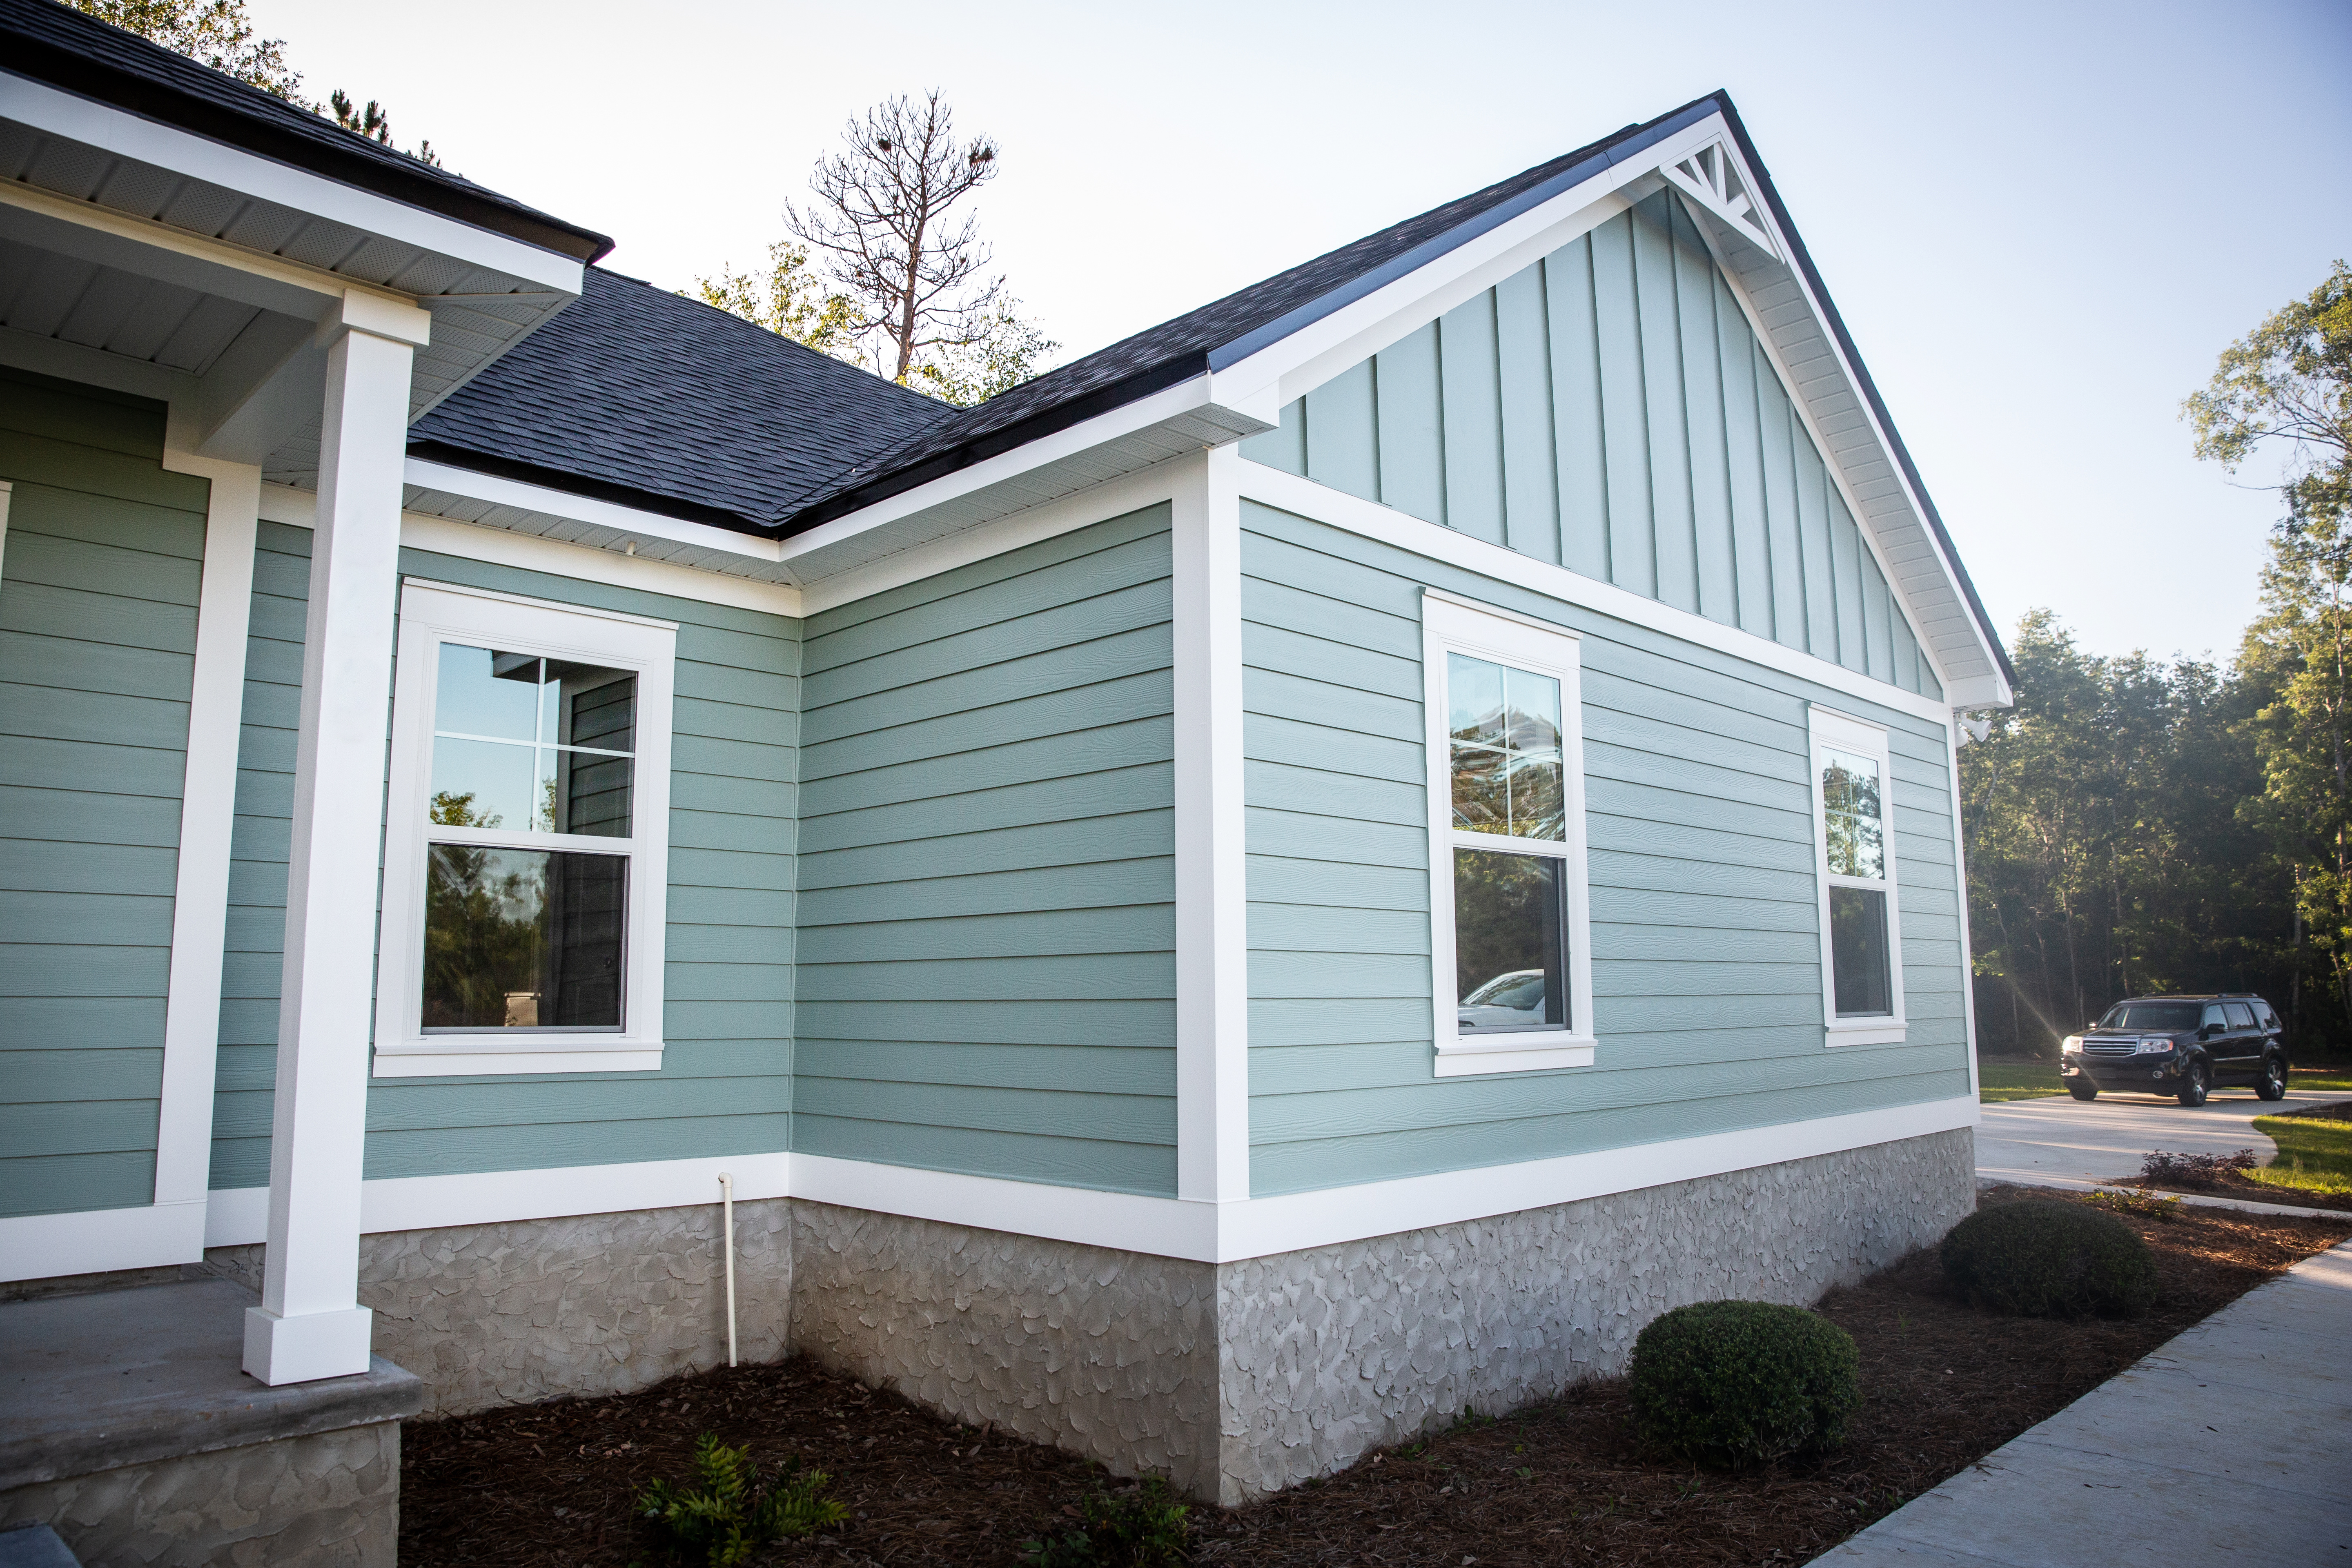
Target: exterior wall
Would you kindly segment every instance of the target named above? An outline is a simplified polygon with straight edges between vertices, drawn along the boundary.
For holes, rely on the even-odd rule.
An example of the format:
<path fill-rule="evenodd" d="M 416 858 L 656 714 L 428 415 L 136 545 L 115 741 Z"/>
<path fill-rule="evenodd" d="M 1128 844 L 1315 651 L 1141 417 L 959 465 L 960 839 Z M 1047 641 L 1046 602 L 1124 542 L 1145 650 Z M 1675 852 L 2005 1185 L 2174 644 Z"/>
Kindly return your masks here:
<path fill-rule="evenodd" d="M 1923 721 L 1328 526 L 1244 501 L 1243 595 L 1250 908 L 1252 1192 L 1259 1195 L 1559 1155 L 1966 1095 L 1969 1084 L 1952 826 L 1943 731 Z M 1419 591 L 1435 585 L 1581 633 L 1597 1058 L 1593 1067 L 1540 1075 L 1433 1078 Z M 1893 728 L 1893 812 L 1909 1035 L 1904 1045 L 1825 1047 L 1807 721 L 1812 700 Z"/>
<path fill-rule="evenodd" d="M 679 622 L 667 904 L 664 1067 L 658 1071 L 375 1080 L 371 1084 L 366 1176 L 374 1179 L 765 1152 L 785 1148 L 790 1101 L 793 816 L 797 742 L 798 623 L 787 618 L 404 548 L 402 573 L 563 603 L 599 606 Z M 303 615 L 307 601 L 309 531 L 265 523 L 259 542 L 240 769 L 215 1151 L 215 1188 L 265 1185 Z"/>
<path fill-rule="evenodd" d="M 1938 695 L 1935 678 L 1764 348 L 1677 196 L 1662 192 L 1318 388 L 1284 410 L 1280 427 L 1242 444 L 1244 456 L 1796 647 L 1912 691 Z"/>
<path fill-rule="evenodd" d="M 813 616 L 807 624 L 794 1151 L 1134 1193 L 1172 1194 L 1175 1181 L 1174 954 L 1169 510 L 1161 504 Z"/>
<path fill-rule="evenodd" d="M 109 1469 L 0 1492 L 0 1528 L 39 1521 L 52 1526 L 85 1568 L 394 1568 L 397 1558 L 400 1426 L 395 1421 L 380 1423 Z"/>
<path fill-rule="evenodd" d="M 0 1215 L 142 1206 L 152 1201 L 170 943 L 208 484 L 161 469 L 164 414 L 161 405 L 19 373 L 0 370 L 0 477 L 15 484 L 0 560 Z"/>

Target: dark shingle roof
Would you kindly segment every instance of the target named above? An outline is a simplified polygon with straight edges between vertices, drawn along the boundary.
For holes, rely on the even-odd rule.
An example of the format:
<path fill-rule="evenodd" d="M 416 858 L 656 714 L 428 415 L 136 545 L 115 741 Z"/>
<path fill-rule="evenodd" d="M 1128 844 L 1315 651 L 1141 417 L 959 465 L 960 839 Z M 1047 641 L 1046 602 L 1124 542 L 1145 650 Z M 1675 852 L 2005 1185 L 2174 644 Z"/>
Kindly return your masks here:
<path fill-rule="evenodd" d="M 582 261 L 593 261 L 614 248 L 610 238 L 542 212 L 343 129 L 330 121 L 168 49 L 50 0 L 0 0 L 0 66 L 69 91 Z"/>
<path fill-rule="evenodd" d="M 956 409 L 706 305 L 597 268 L 589 268 L 583 295 L 411 426 L 411 450 L 417 455 L 719 526 L 761 530 L 843 468 L 961 416 Z"/>

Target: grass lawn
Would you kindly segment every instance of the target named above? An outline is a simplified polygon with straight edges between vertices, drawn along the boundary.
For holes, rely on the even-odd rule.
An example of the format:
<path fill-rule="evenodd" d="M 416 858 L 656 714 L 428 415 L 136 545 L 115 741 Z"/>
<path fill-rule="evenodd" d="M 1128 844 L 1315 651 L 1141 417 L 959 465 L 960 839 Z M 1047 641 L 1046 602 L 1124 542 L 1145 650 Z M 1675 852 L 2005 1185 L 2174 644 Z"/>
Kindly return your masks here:
<path fill-rule="evenodd" d="M 2295 1068 L 2291 1069 L 2289 1088 L 2296 1090 L 2352 1091 L 2352 1068 L 2339 1064 L 2313 1068 Z"/>
<path fill-rule="evenodd" d="M 2251 1182 L 2296 1194 L 2352 1196 L 2352 1120 L 2344 1120 L 2338 1107 L 2326 1108 L 2340 1114 L 2270 1116 L 2256 1118 L 2253 1127 L 2274 1141 L 2279 1151 L 2270 1164 L 2242 1173 Z"/>
<path fill-rule="evenodd" d="M 1992 1103 L 2065 1093 L 2054 1062 L 2030 1058 L 1979 1058 L 1980 1103 Z"/>

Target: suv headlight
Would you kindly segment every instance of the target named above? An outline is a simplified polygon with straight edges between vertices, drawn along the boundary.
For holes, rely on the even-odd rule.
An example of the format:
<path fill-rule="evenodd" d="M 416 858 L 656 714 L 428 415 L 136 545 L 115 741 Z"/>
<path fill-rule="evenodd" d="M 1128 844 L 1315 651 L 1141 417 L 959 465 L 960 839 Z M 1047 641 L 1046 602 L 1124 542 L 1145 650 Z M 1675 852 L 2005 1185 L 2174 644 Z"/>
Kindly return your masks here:
<path fill-rule="evenodd" d="M 2147 1054 L 2168 1052 L 2174 1048 L 2174 1043 L 2170 1038 L 2144 1038 L 2137 1043 L 2133 1054 Z"/>
<path fill-rule="evenodd" d="M 2062 1054 L 2079 1054 L 2083 1045 L 2083 1036 L 2074 1035 L 2065 1037 L 2062 1043 Z"/>

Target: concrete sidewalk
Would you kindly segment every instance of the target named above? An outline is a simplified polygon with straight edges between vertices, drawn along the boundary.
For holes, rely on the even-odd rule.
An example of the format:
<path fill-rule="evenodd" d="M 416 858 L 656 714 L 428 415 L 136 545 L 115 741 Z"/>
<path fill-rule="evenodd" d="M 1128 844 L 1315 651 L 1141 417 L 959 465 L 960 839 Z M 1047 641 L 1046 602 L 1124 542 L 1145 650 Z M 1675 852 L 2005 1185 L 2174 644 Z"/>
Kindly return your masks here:
<path fill-rule="evenodd" d="M 2352 1335 L 2352 1243 L 2343 1244 L 2259 1288 L 1972 1467 L 1816 1560 L 1831 1567 L 2066 1568 L 2111 1563 L 2158 1567 L 2352 1564 L 2352 1377 L 2344 1371 L 2343 1347 Z"/>

